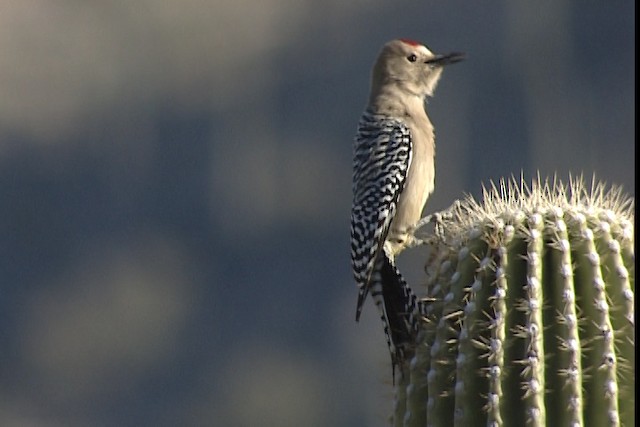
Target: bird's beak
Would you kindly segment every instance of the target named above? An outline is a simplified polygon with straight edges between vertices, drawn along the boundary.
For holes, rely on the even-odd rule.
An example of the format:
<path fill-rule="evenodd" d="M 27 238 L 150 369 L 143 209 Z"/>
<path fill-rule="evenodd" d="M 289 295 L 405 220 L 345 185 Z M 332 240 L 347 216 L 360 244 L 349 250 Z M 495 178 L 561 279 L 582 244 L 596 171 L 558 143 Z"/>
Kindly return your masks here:
<path fill-rule="evenodd" d="M 427 60 L 424 62 L 427 64 L 437 65 L 442 66 L 455 63 L 461 61 L 465 58 L 465 54 L 460 52 L 451 52 L 453 53 L 435 55 L 434 57 Z"/>

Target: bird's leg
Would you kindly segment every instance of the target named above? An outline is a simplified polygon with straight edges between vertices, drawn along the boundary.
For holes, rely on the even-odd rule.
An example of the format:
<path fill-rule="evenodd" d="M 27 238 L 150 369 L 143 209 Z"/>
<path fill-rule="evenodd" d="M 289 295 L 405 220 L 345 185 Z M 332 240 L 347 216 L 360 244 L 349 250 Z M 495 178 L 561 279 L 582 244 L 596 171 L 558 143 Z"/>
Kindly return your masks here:
<path fill-rule="evenodd" d="M 428 243 L 428 237 L 434 237 L 440 239 L 444 237 L 446 222 L 450 220 L 454 217 L 456 211 L 459 211 L 462 205 L 459 200 L 455 200 L 451 206 L 445 210 L 428 215 L 418 221 L 410 230 L 410 247 L 422 245 Z M 429 224 L 433 224 L 433 232 L 428 234 L 425 238 L 419 238 L 416 234 L 418 230 Z"/>

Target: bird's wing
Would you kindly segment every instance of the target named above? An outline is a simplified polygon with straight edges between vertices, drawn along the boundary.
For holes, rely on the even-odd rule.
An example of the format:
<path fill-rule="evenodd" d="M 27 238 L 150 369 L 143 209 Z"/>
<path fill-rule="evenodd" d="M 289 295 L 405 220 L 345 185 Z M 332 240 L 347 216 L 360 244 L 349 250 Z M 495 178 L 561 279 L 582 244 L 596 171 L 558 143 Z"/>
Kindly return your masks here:
<path fill-rule="evenodd" d="M 356 320 L 359 319 L 363 303 L 369 291 L 369 285 L 378 255 L 382 249 L 395 213 L 398 200 L 405 184 L 412 157 L 411 133 L 408 127 L 398 120 L 365 112 L 360 121 L 354 144 L 353 175 L 353 201 L 351 219 L 351 252 L 353 273 L 359 289 Z"/>

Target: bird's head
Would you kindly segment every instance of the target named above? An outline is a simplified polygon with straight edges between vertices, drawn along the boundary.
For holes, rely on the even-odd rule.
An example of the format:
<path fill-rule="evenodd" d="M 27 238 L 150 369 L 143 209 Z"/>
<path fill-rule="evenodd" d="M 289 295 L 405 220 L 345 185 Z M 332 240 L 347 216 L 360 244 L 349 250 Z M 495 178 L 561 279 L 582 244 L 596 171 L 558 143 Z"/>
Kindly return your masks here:
<path fill-rule="evenodd" d="M 464 60 L 464 54 L 457 52 L 445 54 L 435 54 L 424 45 L 408 39 L 396 39 L 385 44 L 379 54 L 373 69 L 372 80 L 372 87 L 384 87 L 388 85 L 395 86 L 407 94 L 421 97 L 432 96 L 442 72 L 443 66 Z"/>

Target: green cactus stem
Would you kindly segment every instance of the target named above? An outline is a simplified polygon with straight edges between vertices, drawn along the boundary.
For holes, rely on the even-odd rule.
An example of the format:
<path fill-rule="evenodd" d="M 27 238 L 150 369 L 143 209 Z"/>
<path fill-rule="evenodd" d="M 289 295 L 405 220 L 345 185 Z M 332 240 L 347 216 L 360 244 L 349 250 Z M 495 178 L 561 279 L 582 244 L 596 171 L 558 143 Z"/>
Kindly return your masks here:
<path fill-rule="evenodd" d="M 485 189 L 482 204 L 469 197 L 437 216 L 434 230 L 422 240 L 429 251 L 423 317 L 415 346 L 415 355 L 403 368 L 404 376 L 397 384 L 393 426 L 424 426 L 634 426 L 635 337 L 634 314 L 634 201 L 618 188 L 608 188 L 593 181 L 589 190 L 582 179 L 571 180 L 567 187 L 558 181 L 535 181 L 529 186 L 512 179 Z"/>

